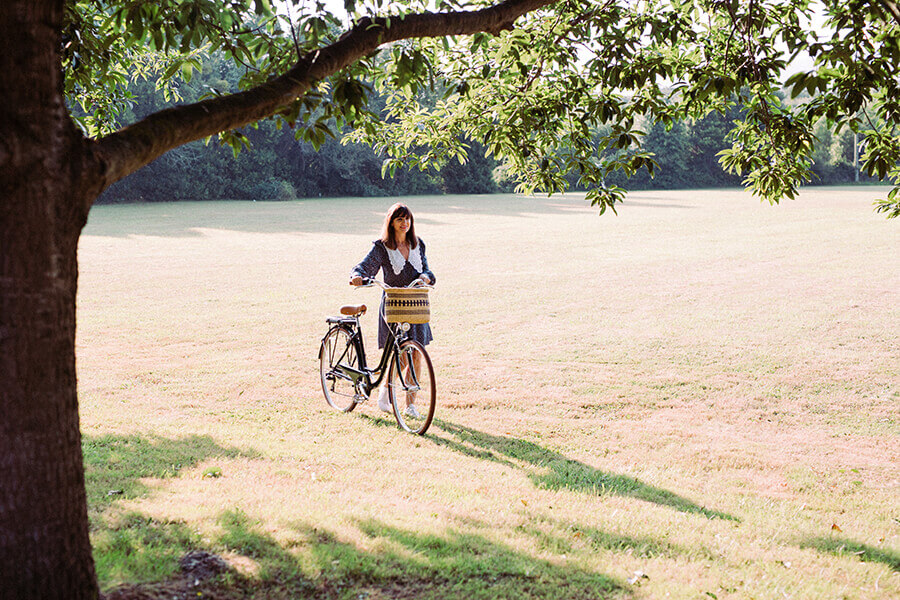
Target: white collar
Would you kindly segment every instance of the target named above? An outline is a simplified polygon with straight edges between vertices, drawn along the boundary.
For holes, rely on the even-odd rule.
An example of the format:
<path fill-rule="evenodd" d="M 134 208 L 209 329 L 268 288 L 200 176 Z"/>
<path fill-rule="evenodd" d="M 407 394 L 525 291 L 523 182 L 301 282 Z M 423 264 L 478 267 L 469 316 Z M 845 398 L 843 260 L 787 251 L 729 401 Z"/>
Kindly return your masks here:
<path fill-rule="evenodd" d="M 422 273 L 423 269 L 421 250 L 421 243 L 414 248 L 410 249 L 408 259 L 403 257 L 402 253 L 397 249 L 392 249 L 385 246 L 395 275 L 399 275 L 404 268 L 407 261 L 413 266 L 418 273 Z"/>

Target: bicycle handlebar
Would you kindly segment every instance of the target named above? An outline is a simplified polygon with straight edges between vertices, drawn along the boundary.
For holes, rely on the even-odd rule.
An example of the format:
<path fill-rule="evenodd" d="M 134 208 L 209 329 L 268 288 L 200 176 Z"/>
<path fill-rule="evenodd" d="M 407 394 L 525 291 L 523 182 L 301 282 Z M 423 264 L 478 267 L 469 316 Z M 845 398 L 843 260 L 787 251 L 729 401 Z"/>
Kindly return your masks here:
<path fill-rule="evenodd" d="M 390 289 L 397 289 L 422 288 L 433 289 L 433 286 L 423 283 L 419 285 L 410 285 L 403 288 L 397 288 L 390 286 L 375 278 L 362 278 L 363 283 L 356 287 L 358 288 L 369 287 L 376 285 L 385 290 Z M 421 279 L 417 279 L 412 282 L 421 281 Z"/>

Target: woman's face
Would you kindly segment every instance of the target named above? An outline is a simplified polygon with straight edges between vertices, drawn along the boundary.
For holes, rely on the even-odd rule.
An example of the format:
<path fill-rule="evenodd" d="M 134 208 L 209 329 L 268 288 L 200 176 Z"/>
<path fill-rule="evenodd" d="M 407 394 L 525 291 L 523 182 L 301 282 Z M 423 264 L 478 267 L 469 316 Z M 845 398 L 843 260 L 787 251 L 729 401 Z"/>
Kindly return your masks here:
<path fill-rule="evenodd" d="M 410 215 L 396 216 L 392 221 L 391 224 L 394 230 L 396 240 L 401 241 L 406 240 L 406 235 L 411 225 Z"/>

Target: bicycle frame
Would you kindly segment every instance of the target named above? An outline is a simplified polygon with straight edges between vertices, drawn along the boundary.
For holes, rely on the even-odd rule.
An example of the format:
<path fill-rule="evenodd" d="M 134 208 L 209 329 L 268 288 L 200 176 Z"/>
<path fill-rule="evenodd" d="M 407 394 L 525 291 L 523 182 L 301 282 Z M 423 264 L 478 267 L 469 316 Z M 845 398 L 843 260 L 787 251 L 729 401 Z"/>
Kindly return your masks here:
<path fill-rule="evenodd" d="M 396 364 L 400 383 L 407 392 L 419 391 L 420 387 L 417 374 L 414 369 L 406 367 L 401 359 L 400 346 L 408 337 L 405 329 L 399 323 L 387 323 L 383 304 L 378 316 L 388 324 L 388 335 L 377 367 L 369 369 L 367 363 L 364 342 L 359 315 L 327 319 L 332 325 L 326 337 L 336 328 L 342 328 L 349 336 L 349 341 L 327 377 L 343 379 L 352 383 L 355 391 L 354 402 L 363 402 L 374 388 L 380 386 L 394 364 Z M 349 366 L 346 360 L 351 347 L 356 354 L 359 363 L 356 368 Z M 362 287 L 374 285 L 387 289 L 384 283 L 371 277 Z"/>
<path fill-rule="evenodd" d="M 388 337 L 383 348 L 382 354 L 377 367 L 373 369 L 367 368 L 367 363 L 361 325 L 358 317 L 353 317 L 351 321 L 337 323 L 335 327 L 343 327 L 349 330 L 350 336 L 350 343 L 339 358 L 335 370 L 335 375 L 342 375 L 353 382 L 355 389 L 365 395 L 380 385 L 388 372 L 392 363 L 399 360 L 399 345 L 406 337 L 404 332 L 400 331 L 396 324 L 389 324 Z M 345 364 L 344 360 L 351 345 L 359 358 L 359 370 Z M 364 389 L 360 389 L 360 381 L 364 382 Z M 373 382 L 372 376 L 378 376 Z"/>

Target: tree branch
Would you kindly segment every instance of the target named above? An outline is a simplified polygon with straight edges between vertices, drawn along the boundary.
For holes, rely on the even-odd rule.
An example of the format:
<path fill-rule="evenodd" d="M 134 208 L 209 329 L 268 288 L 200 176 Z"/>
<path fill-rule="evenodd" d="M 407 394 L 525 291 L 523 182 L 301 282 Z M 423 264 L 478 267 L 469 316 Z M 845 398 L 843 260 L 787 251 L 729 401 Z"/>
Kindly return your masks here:
<path fill-rule="evenodd" d="M 887 11 L 894 19 L 900 26 L 900 9 L 897 5 L 893 0 L 882 0 L 877 3 L 884 7 Z"/>
<path fill-rule="evenodd" d="M 323 48 L 307 53 L 285 74 L 249 90 L 157 112 L 130 126 L 97 140 L 94 145 L 95 154 L 101 166 L 104 188 L 151 162 L 166 152 L 181 145 L 225 131 L 241 127 L 272 115 L 309 91 L 315 83 L 337 72 L 387 43 L 404 39 L 465 35 L 481 32 L 497 33 L 506 29 L 512 29 L 514 21 L 523 15 L 558 1 L 554 0 L 507 0 L 494 6 L 476 11 L 413 14 L 400 18 L 364 18 L 337 41 Z"/>

